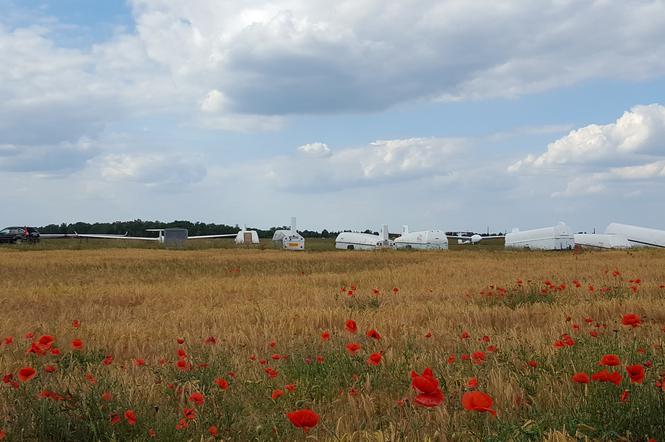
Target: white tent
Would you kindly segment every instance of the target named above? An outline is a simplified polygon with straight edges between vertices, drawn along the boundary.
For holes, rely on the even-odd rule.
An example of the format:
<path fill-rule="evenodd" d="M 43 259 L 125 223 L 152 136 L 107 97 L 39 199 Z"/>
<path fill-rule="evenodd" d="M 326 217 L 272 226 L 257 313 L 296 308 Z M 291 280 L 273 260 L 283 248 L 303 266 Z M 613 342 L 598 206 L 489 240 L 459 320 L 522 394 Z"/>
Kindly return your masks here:
<path fill-rule="evenodd" d="M 611 223 L 607 228 L 605 233 L 613 235 L 622 235 L 626 237 L 632 247 L 654 247 L 665 248 L 665 231 L 655 229 L 616 223 Z"/>
<path fill-rule="evenodd" d="M 562 250 L 573 249 L 575 245 L 574 236 L 570 228 L 565 223 L 561 222 L 555 226 L 531 230 L 521 231 L 516 229 L 505 235 L 505 248 L 514 248 L 540 250 Z"/>
<path fill-rule="evenodd" d="M 235 243 L 240 245 L 241 244 L 259 244 L 259 239 L 257 231 L 246 230 L 246 226 L 240 231 L 238 232 L 235 239 Z"/>
<path fill-rule="evenodd" d="M 626 249 L 631 247 L 630 243 L 624 235 L 602 234 L 575 234 L 574 236 L 575 244 L 582 247 L 586 248 L 609 249 Z"/>
<path fill-rule="evenodd" d="M 408 226 L 403 226 L 403 234 L 394 240 L 395 248 L 400 249 L 415 249 L 422 250 L 429 249 L 448 250 L 448 239 L 444 231 L 438 230 L 430 230 L 411 232 L 408 231 Z"/>
<path fill-rule="evenodd" d="M 355 250 L 373 250 L 381 248 L 390 248 L 394 247 L 393 241 L 389 240 L 388 230 L 388 226 L 384 225 L 380 234 L 378 235 L 364 233 L 348 232 L 343 232 L 338 235 L 336 239 L 336 249 Z"/>

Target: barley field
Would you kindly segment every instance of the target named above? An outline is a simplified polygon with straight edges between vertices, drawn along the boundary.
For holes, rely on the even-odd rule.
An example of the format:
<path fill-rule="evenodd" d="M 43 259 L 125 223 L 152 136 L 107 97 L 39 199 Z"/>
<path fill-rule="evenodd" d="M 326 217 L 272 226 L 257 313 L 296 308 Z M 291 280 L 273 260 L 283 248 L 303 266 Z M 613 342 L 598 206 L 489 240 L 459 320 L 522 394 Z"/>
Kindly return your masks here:
<path fill-rule="evenodd" d="M 227 440 L 329 440 L 342 441 L 439 440 L 472 441 L 665 440 L 665 356 L 665 253 L 655 250 L 547 253 L 473 249 L 443 252 L 378 251 L 374 252 L 320 251 L 297 253 L 266 249 L 202 248 L 195 250 L 166 250 L 154 248 L 83 246 L 0 247 L 0 376 L 0 439 L 24 441 Z"/>

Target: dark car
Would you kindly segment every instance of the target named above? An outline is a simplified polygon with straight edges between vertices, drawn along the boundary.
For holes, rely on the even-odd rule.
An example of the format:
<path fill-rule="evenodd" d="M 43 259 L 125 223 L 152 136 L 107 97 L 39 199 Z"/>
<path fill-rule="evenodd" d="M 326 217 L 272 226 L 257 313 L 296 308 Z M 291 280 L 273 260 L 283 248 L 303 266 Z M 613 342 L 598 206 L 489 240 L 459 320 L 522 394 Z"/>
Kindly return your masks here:
<path fill-rule="evenodd" d="M 19 244 L 25 241 L 35 243 L 40 241 L 40 235 L 36 228 L 32 227 L 8 227 L 0 231 L 0 243 L 10 243 Z"/>

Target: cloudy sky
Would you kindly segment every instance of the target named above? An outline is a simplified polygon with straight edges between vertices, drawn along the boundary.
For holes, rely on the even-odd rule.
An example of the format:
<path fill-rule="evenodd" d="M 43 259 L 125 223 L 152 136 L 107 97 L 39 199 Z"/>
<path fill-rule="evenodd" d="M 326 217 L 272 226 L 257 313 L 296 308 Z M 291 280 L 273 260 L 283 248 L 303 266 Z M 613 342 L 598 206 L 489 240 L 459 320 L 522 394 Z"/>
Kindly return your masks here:
<path fill-rule="evenodd" d="M 463 0 L 392 2 L 376 0 L 233 0 L 0 0 L 0 187 L 2 194 L 1 225 L 142 219 L 183 219 L 264 227 L 286 224 L 297 215 L 300 227 L 314 229 L 376 229 L 382 224 L 452 230 L 499 230 L 545 226 L 564 220 L 576 230 L 604 229 L 611 220 L 665 229 L 665 1 L 472 1 Z"/>

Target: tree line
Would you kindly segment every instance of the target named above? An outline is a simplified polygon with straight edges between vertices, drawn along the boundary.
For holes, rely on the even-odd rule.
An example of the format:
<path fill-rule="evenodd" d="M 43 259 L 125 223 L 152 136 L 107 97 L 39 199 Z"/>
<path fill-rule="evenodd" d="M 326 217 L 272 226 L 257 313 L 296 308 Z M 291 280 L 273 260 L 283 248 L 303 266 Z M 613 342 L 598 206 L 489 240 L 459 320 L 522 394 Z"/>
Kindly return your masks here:
<path fill-rule="evenodd" d="M 167 222 L 136 219 L 132 221 L 117 221 L 109 223 L 89 223 L 83 222 L 54 224 L 38 227 L 39 233 L 52 234 L 72 234 L 76 233 L 85 234 L 118 234 L 122 235 L 126 233 L 130 236 L 145 236 L 146 229 L 187 228 L 189 236 L 238 233 L 241 229 L 238 225 L 233 226 L 224 224 L 207 223 L 178 220 Z M 309 230 L 297 230 L 304 238 L 332 238 L 337 236 L 338 232 L 330 232 L 325 229 L 320 232 Z M 256 230 L 260 238 L 272 238 L 275 231 L 280 229 L 289 230 L 290 226 L 278 226 L 267 229 L 254 228 L 247 226 L 248 230 Z"/>

